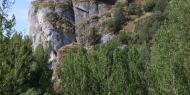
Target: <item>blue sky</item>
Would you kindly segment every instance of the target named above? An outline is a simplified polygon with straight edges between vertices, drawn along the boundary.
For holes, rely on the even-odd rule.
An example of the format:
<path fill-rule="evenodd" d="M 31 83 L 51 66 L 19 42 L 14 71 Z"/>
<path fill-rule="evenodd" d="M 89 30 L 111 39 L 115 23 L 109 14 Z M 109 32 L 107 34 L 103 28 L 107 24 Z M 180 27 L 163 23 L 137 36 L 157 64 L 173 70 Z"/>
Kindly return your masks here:
<path fill-rule="evenodd" d="M 10 11 L 15 15 L 16 19 L 16 24 L 15 29 L 19 32 L 23 33 L 24 34 L 28 34 L 27 31 L 28 17 L 29 2 L 29 0 L 15 0 L 15 4 L 13 6 Z"/>

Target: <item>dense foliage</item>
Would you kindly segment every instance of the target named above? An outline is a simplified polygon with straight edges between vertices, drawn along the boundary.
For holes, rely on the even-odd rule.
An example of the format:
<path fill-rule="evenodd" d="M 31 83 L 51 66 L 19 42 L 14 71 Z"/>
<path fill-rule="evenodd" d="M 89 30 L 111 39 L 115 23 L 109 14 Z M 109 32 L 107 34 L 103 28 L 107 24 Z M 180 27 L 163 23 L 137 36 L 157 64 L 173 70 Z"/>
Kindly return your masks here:
<path fill-rule="evenodd" d="M 14 15 L 12 19 L 9 19 L 8 14 L 7 16 L 6 12 L 10 5 L 10 1 L 6 0 L 1 1 L 2 6 L 0 6 L 1 11 L 0 14 L 0 43 L 0 94 L 3 95 L 18 95 L 22 93 L 22 95 L 30 95 L 28 94 L 24 94 L 25 92 L 28 93 L 32 91 L 34 91 L 39 94 L 35 94 L 29 93 L 32 95 L 39 95 L 51 93 L 51 72 L 47 66 L 48 56 L 47 52 L 42 47 L 38 47 L 33 53 L 30 40 L 26 37 L 24 37 L 17 33 L 12 33 L 14 24 Z"/>
<path fill-rule="evenodd" d="M 62 92 L 66 95 L 189 95 L 190 91 L 190 33 L 190 0 L 145 0 L 144 5 L 137 4 L 138 0 L 128 0 L 128 4 L 122 2 L 123 0 L 119 0 L 113 7 L 113 19 L 111 19 L 111 23 L 107 23 L 117 36 L 107 43 L 99 43 L 98 29 L 94 28 L 89 31 L 89 39 L 93 47 L 87 50 L 82 46 L 76 49 L 67 49 L 60 61 L 61 65 L 59 74 Z M 15 23 L 15 19 L 13 15 L 11 19 L 5 12 L 11 7 L 12 2 L 8 0 L 2 0 L 0 3 L 0 76 L 0 95 L 52 95 L 52 80 L 51 82 L 52 72 L 47 65 L 49 56 L 47 50 L 40 46 L 34 51 L 31 46 L 31 43 L 28 37 L 24 37 L 18 33 L 14 32 L 13 28 Z M 145 15 L 144 19 L 136 20 L 135 25 L 134 32 L 130 32 L 126 31 L 120 32 L 126 22 L 134 20 L 125 16 L 131 16 L 136 15 L 141 18 L 141 16 L 146 13 L 152 14 L 148 16 Z M 125 10 L 127 5 L 130 10 Z"/>
<path fill-rule="evenodd" d="M 190 79 L 189 76 L 190 60 L 189 62 L 190 54 L 190 42 L 189 44 L 190 38 L 190 33 L 189 29 L 190 19 L 187 17 L 190 16 L 190 9 L 189 11 L 190 5 L 190 1 L 188 0 L 178 1 L 180 0 L 173 0 L 169 3 L 171 3 L 170 7 L 169 20 L 163 24 L 159 30 L 155 35 L 155 37 L 153 41 L 153 45 L 151 48 L 152 52 L 151 53 L 151 62 L 149 65 L 149 69 L 151 73 L 150 73 L 152 77 L 152 82 L 151 80 L 152 85 L 150 86 L 152 89 L 152 93 L 163 94 L 172 95 L 170 94 L 177 95 L 186 95 L 190 93 L 189 84 Z"/>
<path fill-rule="evenodd" d="M 91 50 L 85 52 L 85 49 L 81 48 L 76 51 L 71 51 L 63 58 L 62 62 L 61 71 L 60 75 L 62 80 L 62 85 L 65 95 L 76 95 L 74 94 L 91 95 L 188 95 L 190 92 L 190 76 L 189 78 L 190 62 L 190 33 L 189 29 L 190 21 L 189 17 L 190 15 L 190 0 L 145 0 L 147 1 L 143 7 L 146 9 L 144 10 L 153 13 L 150 17 L 141 22 L 137 22 L 136 25 L 135 32 L 129 33 L 122 33 L 113 40 L 108 43 L 94 46 Z"/>
<path fill-rule="evenodd" d="M 51 89 L 49 88 L 48 88 L 51 84 L 50 80 L 51 76 L 51 72 L 48 68 L 46 63 L 47 63 L 48 56 L 46 52 L 41 48 L 40 47 L 35 51 L 37 52 L 33 53 L 30 42 L 28 39 L 24 39 L 18 34 L 14 34 L 13 37 L 9 38 L 5 37 L 5 38 L 0 39 L 1 44 L 0 51 L 0 85 L 1 83 L 0 89 L 1 87 L 0 92 L 2 95 L 6 95 L 17 94 L 27 91 L 30 88 L 34 88 L 39 90 L 43 92 L 49 91 Z"/>
<path fill-rule="evenodd" d="M 72 52 L 68 53 L 65 59 L 63 59 L 63 64 L 61 70 L 61 78 L 63 82 L 63 86 L 64 92 L 65 95 L 75 95 L 79 93 L 83 95 L 93 95 L 112 94 L 117 94 L 122 95 L 126 89 L 126 84 L 125 86 L 126 80 L 126 73 L 124 69 L 126 67 L 124 63 L 126 62 L 125 57 L 126 59 L 125 51 L 120 49 L 117 44 L 120 44 L 116 42 L 112 43 L 108 43 L 109 45 L 105 44 L 105 45 L 96 46 L 94 49 L 89 52 L 86 52 L 82 47 L 74 53 Z"/>

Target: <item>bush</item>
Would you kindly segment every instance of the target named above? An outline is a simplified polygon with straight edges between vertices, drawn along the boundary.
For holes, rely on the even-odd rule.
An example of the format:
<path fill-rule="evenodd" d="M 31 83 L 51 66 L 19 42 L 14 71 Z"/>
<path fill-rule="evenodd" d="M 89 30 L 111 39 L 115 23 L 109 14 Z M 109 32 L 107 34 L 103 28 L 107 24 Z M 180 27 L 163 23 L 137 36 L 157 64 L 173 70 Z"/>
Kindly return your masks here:
<path fill-rule="evenodd" d="M 150 12 L 154 10 L 154 7 L 156 6 L 156 2 L 158 2 L 156 0 L 145 0 L 144 9 L 146 12 Z M 159 0 L 158 1 L 159 1 Z"/>
<path fill-rule="evenodd" d="M 156 4 L 155 5 L 155 11 L 157 11 L 164 12 L 167 8 L 169 3 L 167 3 L 171 0 L 157 0 Z"/>
<path fill-rule="evenodd" d="M 135 37 L 131 37 L 133 38 L 133 42 L 134 41 L 137 43 L 144 43 L 144 41 L 148 43 L 151 42 L 151 41 L 154 36 L 154 35 L 159 28 L 163 21 L 164 21 L 160 16 L 160 14 L 154 14 L 149 17 L 142 19 L 135 23 L 135 27 L 133 35 Z"/>
<path fill-rule="evenodd" d="M 135 3 L 131 3 L 130 5 L 129 3 L 128 11 L 128 15 L 138 15 L 139 16 L 143 14 L 142 7 L 141 5 Z"/>
<path fill-rule="evenodd" d="M 98 35 L 98 30 L 94 27 L 89 30 L 88 38 L 88 42 L 92 45 L 94 45 L 100 42 L 100 37 L 101 37 L 99 33 Z"/>
<path fill-rule="evenodd" d="M 116 3 L 113 7 L 113 21 L 114 31 L 117 32 L 121 29 L 122 24 L 125 23 L 126 19 L 125 14 L 125 3 L 119 2 L 120 1 L 116 2 Z"/>
<path fill-rule="evenodd" d="M 168 5 L 168 2 L 171 0 L 146 0 L 144 5 L 144 9 L 146 12 L 157 11 L 164 12 Z"/>

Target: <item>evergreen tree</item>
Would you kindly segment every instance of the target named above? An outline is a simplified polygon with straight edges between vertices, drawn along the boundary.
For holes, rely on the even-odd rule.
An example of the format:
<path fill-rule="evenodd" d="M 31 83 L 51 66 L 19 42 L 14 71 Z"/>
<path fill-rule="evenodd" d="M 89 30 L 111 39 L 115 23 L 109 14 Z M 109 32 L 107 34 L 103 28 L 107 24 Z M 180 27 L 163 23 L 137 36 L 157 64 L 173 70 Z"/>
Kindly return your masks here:
<path fill-rule="evenodd" d="M 72 51 L 63 58 L 61 69 L 61 74 L 60 74 L 62 81 L 62 85 L 64 94 L 67 95 L 72 95 L 79 94 L 79 93 L 83 95 L 107 95 L 105 94 L 114 95 L 121 95 L 126 94 L 126 73 L 125 69 L 126 65 L 126 61 L 125 50 L 120 49 L 119 46 L 120 45 L 117 40 L 116 42 L 112 42 L 98 46 L 95 46 L 92 50 L 87 53 L 83 48 L 79 49 L 76 53 L 73 53 Z"/>
<path fill-rule="evenodd" d="M 17 33 L 13 33 L 14 21 L 14 15 L 12 19 L 8 19 L 8 14 L 6 14 L 6 13 L 11 6 L 13 2 L 9 0 L 4 0 L 0 1 L 0 53 L 0 94 L 3 95 L 17 95 L 22 93 L 28 90 L 29 89 L 36 89 L 42 94 L 47 92 L 51 93 L 51 70 L 49 70 L 47 63 L 48 57 L 47 53 L 43 48 L 39 47 L 35 53 L 34 53 L 32 49 L 30 40 L 26 37 L 27 38 L 23 38 L 23 36 Z"/>
<path fill-rule="evenodd" d="M 1 92 L 3 95 L 18 94 L 26 91 L 31 88 L 40 89 L 41 93 L 50 92 L 51 92 L 51 88 L 50 90 L 51 84 L 51 70 L 49 70 L 47 63 L 48 56 L 46 51 L 44 51 L 42 47 L 37 48 L 36 53 L 33 53 L 32 49 L 31 44 L 28 39 L 23 39 L 22 36 L 16 33 L 9 39 L 9 44 L 5 44 L 1 49 L 0 47 L 1 54 L 0 52 L 1 58 L 0 57 L 1 63 L 1 67 L 0 65 L 1 71 L 1 76 L 0 80 L 1 86 Z M 7 42 L 2 40 L 3 44 Z"/>
<path fill-rule="evenodd" d="M 188 95 L 190 90 L 189 80 L 189 66 L 190 48 L 189 40 L 190 42 L 189 31 L 188 27 L 189 29 L 190 20 L 188 17 L 190 14 L 189 7 L 190 9 L 190 1 L 188 0 L 178 1 L 180 0 L 171 0 L 170 4 L 170 8 L 169 21 L 166 22 L 159 30 L 156 34 L 153 43 L 151 55 L 151 63 L 149 66 L 150 73 L 151 75 L 150 79 L 152 79 L 150 89 L 150 93 L 152 94 L 156 94 L 163 95 L 161 94 L 168 95 Z"/>

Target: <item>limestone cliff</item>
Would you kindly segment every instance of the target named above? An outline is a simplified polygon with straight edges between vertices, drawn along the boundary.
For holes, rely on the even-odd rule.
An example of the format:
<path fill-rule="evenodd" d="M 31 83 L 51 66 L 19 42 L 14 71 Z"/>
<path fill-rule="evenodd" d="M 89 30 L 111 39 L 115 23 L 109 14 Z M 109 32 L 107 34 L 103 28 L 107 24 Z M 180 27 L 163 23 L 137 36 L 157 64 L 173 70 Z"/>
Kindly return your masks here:
<path fill-rule="evenodd" d="M 50 58 L 50 67 L 54 70 L 52 79 L 54 80 L 58 80 L 57 71 L 59 64 L 57 55 L 59 54 L 59 49 L 62 48 L 71 43 L 75 43 L 82 44 L 87 47 L 90 43 L 88 37 L 90 35 L 89 31 L 94 27 L 98 27 L 98 30 L 101 30 L 101 33 L 96 33 L 100 36 L 97 38 L 103 42 L 105 42 L 110 39 L 113 35 L 109 33 L 108 32 L 102 24 L 107 19 L 111 18 L 111 5 L 113 5 L 115 1 L 116 0 L 35 0 L 31 2 L 31 4 L 29 12 L 29 35 L 33 43 L 33 47 L 34 49 L 40 45 L 42 45 L 48 49 L 49 50 Z"/>
<path fill-rule="evenodd" d="M 105 14 L 110 12 L 110 4 L 105 4 L 107 3 L 102 0 L 51 0 L 36 0 L 31 3 L 31 6 L 29 12 L 29 30 L 30 36 L 33 42 L 33 47 L 35 48 L 40 44 L 41 44 L 46 47 L 51 51 L 56 51 L 63 46 L 77 40 L 78 43 L 85 44 L 87 43 L 83 33 L 82 32 L 89 29 L 91 27 L 104 20 L 106 18 Z M 113 0 L 107 0 L 108 3 L 113 2 Z"/>

